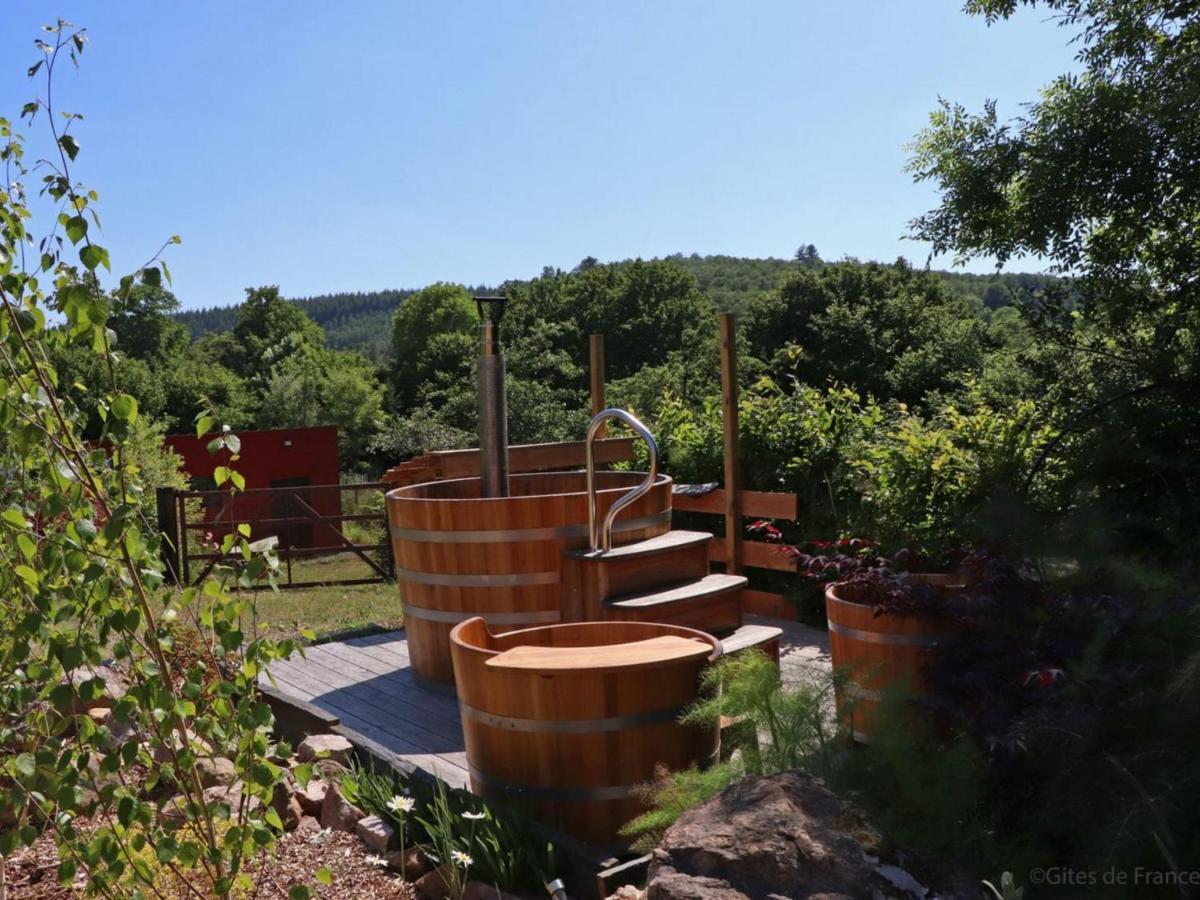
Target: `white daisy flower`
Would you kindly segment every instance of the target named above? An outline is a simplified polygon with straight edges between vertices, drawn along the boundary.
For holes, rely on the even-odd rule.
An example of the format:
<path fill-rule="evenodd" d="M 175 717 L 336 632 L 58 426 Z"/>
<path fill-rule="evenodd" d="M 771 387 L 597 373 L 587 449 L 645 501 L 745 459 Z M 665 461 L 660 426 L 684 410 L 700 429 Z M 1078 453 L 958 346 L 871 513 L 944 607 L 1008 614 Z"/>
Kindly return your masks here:
<path fill-rule="evenodd" d="M 467 854 L 458 850 L 453 850 L 451 853 L 451 858 L 454 863 L 465 868 L 473 864 L 473 859 Z"/>
<path fill-rule="evenodd" d="M 388 865 L 387 861 L 383 858 L 377 855 L 367 855 L 365 859 L 366 863 L 373 866 L 384 867 Z"/>
<path fill-rule="evenodd" d="M 462 818 L 470 820 L 481 820 L 485 818 L 485 813 L 481 812 L 462 812 Z"/>
<path fill-rule="evenodd" d="M 401 795 L 394 795 L 386 804 L 387 808 L 394 812 L 410 813 L 415 807 L 415 799 Z"/>

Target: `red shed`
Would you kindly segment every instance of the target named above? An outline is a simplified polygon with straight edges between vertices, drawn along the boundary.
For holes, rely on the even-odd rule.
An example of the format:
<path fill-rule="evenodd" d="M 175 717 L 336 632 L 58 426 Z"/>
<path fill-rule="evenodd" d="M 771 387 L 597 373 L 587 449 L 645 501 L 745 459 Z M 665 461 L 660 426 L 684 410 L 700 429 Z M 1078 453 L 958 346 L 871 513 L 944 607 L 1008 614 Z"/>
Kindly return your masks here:
<path fill-rule="evenodd" d="M 255 539 L 277 534 L 284 547 L 335 547 L 342 543 L 333 528 L 322 526 L 311 518 L 313 512 L 332 517 L 341 514 L 339 490 L 319 490 L 321 485 L 338 485 L 340 477 L 336 426 L 318 426 L 297 428 L 237 431 L 241 444 L 240 456 L 231 466 L 245 478 L 245 491 L 235 495 L 231 507 L 229 495 L 215 496 L 204 502 L 204 520 L 213 524 L 212 532 L 217 538 L 231 530 L 232 523 L 251 522 Z M 166 435 L 163 442 L 183 458 L 183 471 L 191 478 L 193 490 L 215 490 L 214 468 L 230 464 L 227 450 L 211 455 L 206 448 L 213 435 L 198 438 L 193 434 Z"/>

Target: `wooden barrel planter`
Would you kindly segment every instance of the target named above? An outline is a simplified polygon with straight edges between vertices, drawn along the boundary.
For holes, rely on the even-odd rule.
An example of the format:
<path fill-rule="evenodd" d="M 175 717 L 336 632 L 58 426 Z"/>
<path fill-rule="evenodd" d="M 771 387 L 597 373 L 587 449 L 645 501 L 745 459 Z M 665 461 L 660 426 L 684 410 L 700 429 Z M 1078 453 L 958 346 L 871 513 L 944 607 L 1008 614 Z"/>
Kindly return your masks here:
<path fill-rule="evenodd" d="M 479 478 L 431 482 L 399 488 L 386 495 L 393 552 L 404 610 L 411 663 L 416 676 L 445 684 L 454 683 L 448 636 L 455 624 L 480 615 L 500 631 L 560 622 L 562 552 L 587 545 L 587 502 L 583 472 L 560 472 L 509 476 L 509 497 L 481 498 Z M 653 537 L 671 529 L 671 478 L 661 474 L 649 492 L 619 513 L 612 536 L 616 544 Z M 644 479 L 644 473 L 597 472 L 597 508 L 601 518 L 612 503 Z"/>
<path fill-rule="evenodd" d="M 719 749 L 719 731 L 678 725 L 677 718 L 697 697 L 700 672 L 721 655 L 720 642 L 705 633 L 683 627 L 644 622 L 595 622 L 566 624 L 493 635 L 481 617 L 458 625 L 450 634 L 472 790 L 483 797 L 516 805 L 532 816 L 584 841 L 605 845 L 619 843 L 619 828 L 646 808 L 634 793 L 637 786 L 651 780 L 658 764 L 674 770 L 716 762 Z"/>
<path fill-rule="evenodd" d="M 855 742 L 870 743 L 880 728 L 880 709 L 884 694 L 891 690 L 918 697 L 928 690 L 926 671 L 939 647 L 952 633 L 948 623 L 937 619 L 876 613 L 872 603 L 863 601 L 857 586 L 833 584 L 828 587 L 825 594 L 831 658 L 834 668 L 843 672 L 847 680 L 836 693 L 838 719 Z M 912 577 L 944 590 L 961 589 L 962 583 L 952 575 L 920 575 Z"/>

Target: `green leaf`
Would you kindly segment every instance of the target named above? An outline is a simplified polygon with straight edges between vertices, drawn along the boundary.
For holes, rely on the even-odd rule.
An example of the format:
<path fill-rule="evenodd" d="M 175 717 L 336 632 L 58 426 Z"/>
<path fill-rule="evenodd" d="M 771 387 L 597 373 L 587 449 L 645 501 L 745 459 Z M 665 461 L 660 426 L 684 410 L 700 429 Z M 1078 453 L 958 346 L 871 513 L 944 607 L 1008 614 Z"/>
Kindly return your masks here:
<path fill-rule="evenodd" d="M 70 159 L 73 161 L 75 160 L 79 151 L 79 144 L 76 138 L 72 135 L 68 134 L 64 134 L 59 139 L 59 144 Z"/>
<path fill-rule="evenodd" d="M 3 520 L 20 529 L 28 529 L 29 524 L 21 511 L 13 507 L 8 507 L 0 515 Z"/>
<path fill-rule="evenodd" d="M 211 430 L 215 423 L 215 417 L 208 415 L 201 415 L 196 421 L 196 434 L 197 438 L 202 437 Z"/>
<path fill-rule="evenodd" d="M 315 878 L 321 883 L 327 886 L 332 885 L 333 879 L 332 872 L 326 867 L 322 867 L 316 871 Z"/>
<path fill-rule="evenodd" d="M 36 588 L 40 580 L 37 572 L 27 565 L 18 565 L 14 567 L 13 572 L 30 586 Z"/>
<path fill-rule="evenodd" d="M 83 217 L 78 215 L 69 219 L 65 224 L 66 235 L 72 244 L 77 244 L 86 236 L 88 229 L 88 223 Z"/>
<path fill-rule="evenodd" d="M 245 479 L 243 475 L 235 470 L 229 469 L 229 479 L 237 490 L 245 490 Z"/>
<path fill-rule="evenodd" d="M 289 900 L 310 900 L 312 893 L 310 888 L 305 885 L 293 885 L 289 890 L 288 896 Z"/>
<path fill-rule="evenodd" d="M 214 468 L 213 478 L 215 483 L 218 487 L 224 484 L 229 478 L 230 469 L 225 466 L 218 466 Z"/>
<path fill-rule="evenodd" d="M 80 259 L 89 271 L 94 271 L 97 267 L 102 265 L 107 270 L 111 270 L 108 251 L 99 245 L 91 244 L 82 248 L 80 252 Z"/>
<path fill-rule="evenodd" d="M 145 284 L 153 287 L 157 287 L 161 286 L 162 280 L 162 274 L 158 268 L 152 266 L 140 270 L 141 279 Z"/>
<path fill-rule="evenodd" d="M 136 421 L 138 410 L 138 405 L 136 400 L 133 396 L 126 394 L 120 394 L 112 401 L 112 410 L 114 415 L 120 419 L 132 423 Z"/>
<path fill-rule="evenodd" d="M 235 434 L 229 433 L 231 434 L 226 434 L 224 438 L 226 447 L 228 448 L 231 453 L 235 454 L 239 453 L 241 448 L 240 439 Z"/>
<path fill-rule="evenodd" d="M 31 778 L 35 774 L 36 768 L 36 764 L 34 756 L 29 752 L 18 754 L 14 762 L 14 767 L 19 776 L 26 778 Z"/>
<path fill-rule="evenodd" d="M 264 816 L 265 821 L 274 828 L 280 831 L 283 831 L 283 822 L 277 811 L 273 808 L 268 808 Z"/>

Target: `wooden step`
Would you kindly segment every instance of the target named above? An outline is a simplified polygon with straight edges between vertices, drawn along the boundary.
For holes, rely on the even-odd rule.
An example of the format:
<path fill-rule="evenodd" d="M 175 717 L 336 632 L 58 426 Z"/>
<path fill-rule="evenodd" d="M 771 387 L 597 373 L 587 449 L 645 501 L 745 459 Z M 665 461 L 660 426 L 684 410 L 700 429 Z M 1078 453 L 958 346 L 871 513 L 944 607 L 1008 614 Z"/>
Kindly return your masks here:
<path fill-rule="evenodd" d="M 619 561 L 681 551 L 707 545 L 714 537 L 709 533 L 684 530 L 669 531 L 654 537 L 617 546 L 608 551 L 598 550 L 583 550 L 567 551 L 566 555 L 576 558 L 592 561 Z"/>
<path fill-rule="evenodd" d="M 686 626 L 712 633 L 736 630 L 742 625 L 740 592 L 747 582 L 746 577 L 726 574 L 709 574 L 697 580 L 653 590 L 623 595 L 607 599 L 604 603 L 604 618 L 613 619 L 657 622 Z"/>
<path fill-rule="evenodd" d="M 708 574 L 708 549 L 713 535 L 703 532 L 675 530 L 648 539 L 621 545 L 607 551 L 575 550 L 564 552 L 562 571 L 563 597 L 562 607 L 563 621 L 590 621 L 604 618 L 603 604 L 605 600 L 623 595 L 645 592 L 700 579 Z"/>
<path fill-rule="evenodd" d="M 732 632 L 721 636 L 723 655 L 731 655 L 752 648 L 759 649 L 775 662 L 779 662 L 780 641 L 783 631 L 779 627 L 745 623 Z"/>

